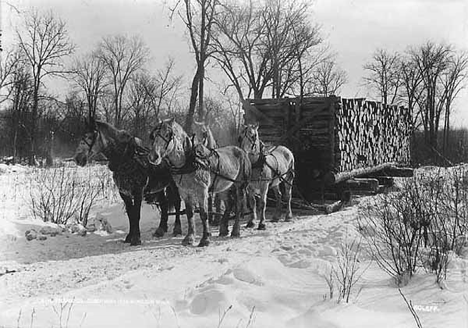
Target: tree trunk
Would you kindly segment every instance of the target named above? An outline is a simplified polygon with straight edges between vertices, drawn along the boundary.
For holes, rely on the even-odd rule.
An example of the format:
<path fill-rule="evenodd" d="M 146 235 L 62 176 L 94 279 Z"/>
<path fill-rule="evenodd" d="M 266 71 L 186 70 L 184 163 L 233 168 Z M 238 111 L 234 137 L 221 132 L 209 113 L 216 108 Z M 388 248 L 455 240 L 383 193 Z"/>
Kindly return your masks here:
<path fill-rule="evenodd" d="M 199 67 L 197 67 L 197 70 L 194 76 L 192 81 L 191 92 L 189 107 L 189 109 L 186 117 L 184 129 L 190 134 L 192 131 L 192 126 L 198 94 L 198 89 L 200 78 L 200 74 Z"/>
<path fill-rule="evenodd" d="M 39 91 L 37 86 L 33 92 L 33 106 L 32 110 L 31 121 L 29 122 L 30 136 L 29 134 L 30 140 L 30 147 L 29 160 L 28 158 L 29 165 L 35 165 L 36 145 L 36 127 L 38 116 L 38 95 Z"/>

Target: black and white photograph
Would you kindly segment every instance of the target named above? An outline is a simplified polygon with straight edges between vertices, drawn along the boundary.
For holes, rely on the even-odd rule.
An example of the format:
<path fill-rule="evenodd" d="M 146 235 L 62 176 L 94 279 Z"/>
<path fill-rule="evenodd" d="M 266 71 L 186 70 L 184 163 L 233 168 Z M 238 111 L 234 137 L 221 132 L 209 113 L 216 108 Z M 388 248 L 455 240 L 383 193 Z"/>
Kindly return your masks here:
<path fill-rule="evenodd" d="M 0 328 L 440 328 L 468 328 L 468 0 L 0 0 Z"/>

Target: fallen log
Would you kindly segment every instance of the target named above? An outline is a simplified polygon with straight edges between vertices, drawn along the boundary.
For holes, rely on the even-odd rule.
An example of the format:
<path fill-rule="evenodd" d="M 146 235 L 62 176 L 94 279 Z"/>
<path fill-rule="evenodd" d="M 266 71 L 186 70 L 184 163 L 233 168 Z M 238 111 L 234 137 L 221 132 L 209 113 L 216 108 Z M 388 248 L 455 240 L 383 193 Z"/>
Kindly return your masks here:
<path fill-rule="evenodd" d="M 337 184 L 344 181 L 355 178 L 374 178 L 378 176 L 390 176 L 405 177 L 409 177 L 413 176 L 413 169 L 407 168 L 398 167 L 396 163 L 391 162 L 369 167 L 361 168 L 335 174 L 331 173 L 327 175 L 327 180 L 328 184 Z"/>
<path fill-rule="evenodd" d="M 377 193 L 379 186 L 379 182 L 377 179 L 373 178 L 355 178 L 342 182 L 346 185 L 343 187 L 354 192 L 360 192 L 365 191 L 363 192 Z"/>

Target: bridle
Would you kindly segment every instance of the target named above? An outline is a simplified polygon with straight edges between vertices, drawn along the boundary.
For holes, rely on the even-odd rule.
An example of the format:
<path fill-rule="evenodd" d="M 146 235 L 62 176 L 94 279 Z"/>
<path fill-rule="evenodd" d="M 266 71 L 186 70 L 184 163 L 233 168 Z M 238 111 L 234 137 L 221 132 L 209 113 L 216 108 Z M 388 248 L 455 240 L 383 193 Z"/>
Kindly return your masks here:
<path fill-rule="evenodd" d="M 92 149 L 96 142 L 97 138 L 97 134 L 99 134 L 99 130 L 96 129 L 92 131 L 92 136 L 91 143 L 88 142 L 86 137 L 82 137 L 82 141 L 88 146 L 88 153 L 91 152 Z"/>
<path fill-rule="evenodd" d="M 156 128 L 151 132 L 150 136 L 151 140 L 153 140 L 154 141 L 156 137 L 158 137 L 162 139 L 165 143 L 164 149 L 167 150 L 168 147 L 170 142 L 173 141 L 174 137 L 174 134 L 171 130 L 169 138 L 167 138 L 161 134 L 160 129 L 161 131 L 161 126 Z M 156 132 L 157 130 L 157 134 Z"/>
<path fill-rule="evenodd" d="M 253 137 L 250 137 L 247 133 L 247 129 L 245 129 L 242 136 L 239 137 L 239 143 L 242 144 L 242 141 L 246 139 L 251 143 L 251 152 L 253 152 L 255 147 L 257 146 L 258 139 L 258 135 L 256 134 L 255 133 Z"/>

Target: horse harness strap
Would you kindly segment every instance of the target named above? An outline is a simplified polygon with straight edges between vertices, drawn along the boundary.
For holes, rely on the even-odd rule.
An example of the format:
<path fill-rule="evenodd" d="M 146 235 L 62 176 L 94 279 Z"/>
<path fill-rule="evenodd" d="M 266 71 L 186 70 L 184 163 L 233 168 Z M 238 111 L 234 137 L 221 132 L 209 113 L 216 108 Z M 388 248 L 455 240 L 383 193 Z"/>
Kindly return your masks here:
<path fill-rule="evenodd" d="M 214 174 L 215 176 L 212 183 L 211 184 L 208 189 L 209 193 L 213 193 L 215 184 L 218 178 L 220 178 L 235 183 L 240 181 L 227 177 L 224 175 L 220 173 L 220 165 L 219 154 L 215 149 L 211 149 L 209 155 L 204 158 L 198 157 L 195 158 L 199 161 L 200 165 L 201 163 L 201 168 L 208 170 L 209 172 Z M 212 166 L 209 160 L 209 159 L 214 156 L 217 158 L 216 167 L 216 171 L 211 168 Z"/>
<path fill-rule="evenodd" d="M 265 165 L 266 166 L 274 173 L 273 177 L 269 179 L 257 179 L 252 181 L 271 181 L 277 178 L 281 180 L 282 182 L 289 183 L 287 184 L 292 185 L 283 177 L 292 171 L 292 168 L 288 169 L 285 173 L 281 174 L 278 169 L 279 165 L 278 160 L 270 151 L 267 155 L 261 151 L 259 159 L 252 165 L 252 169 L 263 169 Z M 272 166 L 266 160 L 267 156 L 272 156 L 275 160 L 277 168 L 276 169 Z M 273 150 L 276 149 L 275 147 Z"/>

